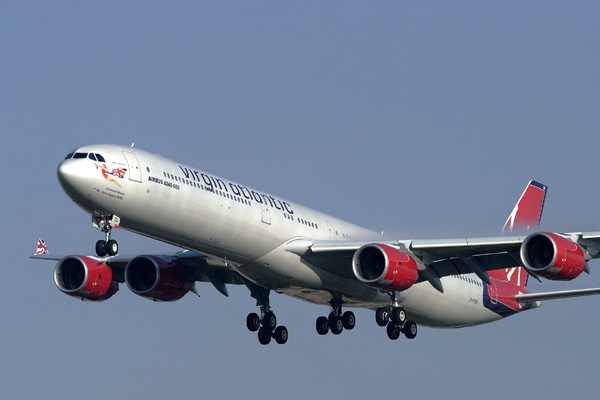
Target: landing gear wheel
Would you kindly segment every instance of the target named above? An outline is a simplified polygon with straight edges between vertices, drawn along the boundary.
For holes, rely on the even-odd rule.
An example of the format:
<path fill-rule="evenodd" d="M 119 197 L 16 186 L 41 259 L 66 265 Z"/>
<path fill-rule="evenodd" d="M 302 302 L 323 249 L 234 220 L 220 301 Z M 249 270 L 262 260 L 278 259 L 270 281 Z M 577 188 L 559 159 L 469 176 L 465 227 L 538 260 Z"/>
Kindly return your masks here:
<path fill-rule="evenodd" d="M 338 335 L 342 333 L 344 327 L 343 323 L 342 318 L 337 316 L 332 316 L 334 317 L 330 317 L 329 321 L 330 327 L 331 332 L 335 335 Z"/>
<path fill-rule="evenodd" d="M 417 324 L 413 321 L 407 321 L 404 325 L 403 330 L 404 334 L 407 339 L 413 339 L 416 337 L 417 333 Z"/>
<path fill-rule="evenodd" d="M 260 327 L 260 319 L 257 313 L 250 313 L 247 317 L 246 321 L 248 330 L 252 332 L 258 331 Z"/>
<path fill-rule="evenodd" d="M 258 331 L 258 338 L 259 342 L 263 345 L 267 345 L 270 343 L 271 339 L 271 332 L 266 330 L 265 328 L 260 328 Z"/>
<path fill-rule="evenodd" d="M 272 332 L 274 331 L 277 325 L 277 320 L 274 313 L 270 311 L 264 315 L 262 322 L 263 327 L 269 331 Z"/>
<path fill-rule="evenodd" d="M 316 329 L 318 334 L 321 335 L 326 335 L 329 331 L 329 321 L 326 317 L 322 316 L 317 318 L 316 323 Z"/>
<path fill-rule="evenodd" d="M 401 307 L 397 307 L 392 310 L 391 315 L 391 321 L 400 326 L 403 325 L 406 320 L 406 314 L 405 310 Z"/>
<path fill-rule="evenodd" d="M 348 311 L 343 314 L 342 319 L 344 329 L 351 330 L 355 327 L 356 319 L 354 313 L 350 311 Z"/>
<path fill-rule="evenodd" d="M 101 257 L 107 256 L 106 255 L 107 253 L 106 248 L 106 244 L 105 240 L 100 240 L 96 242 L 95 248 L 96 254 Z"/>
<path fill-rule="evenodd" d="M 109 240 L 106 244 L 106 251 L 109 256 L 113 256 L 117 255 L 118 251 L 118 244 L 116 240 Z"/>
<path fill-rule="evenodd" d="M 392 340 L 397 340 L 399 337 L 401 333 L 400 327 L 391 321 L 387 326 L 387 333 L 388 337 Z"/>
<path fill-rule="evenodd" d="M 286 327 L 284 326 L 280 326 L 276 328 L 273 336 L 278 344 L 284 344 L 287 342 L 288 338 L 288 332 Z"/>
<path fill-rule="evenodd" d="M 376 315 L 375 313 L 377 325 L 382 327 L 387 325 L 389 321 L 389 312 L 384 308 L 378 308 L 376 311 Z"/>

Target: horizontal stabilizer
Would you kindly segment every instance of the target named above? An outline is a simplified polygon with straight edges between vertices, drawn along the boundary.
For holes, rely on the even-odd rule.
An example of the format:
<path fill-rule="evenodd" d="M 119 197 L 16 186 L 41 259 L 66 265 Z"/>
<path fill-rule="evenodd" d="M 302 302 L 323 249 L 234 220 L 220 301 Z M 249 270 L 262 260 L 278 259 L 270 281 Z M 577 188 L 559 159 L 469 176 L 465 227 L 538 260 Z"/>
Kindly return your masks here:
<path fill-rule="evenodd" d="M 521 302 L 532 302 L 537 301 L 557 299 L 577 297 L 593 295 L 600 295 L 600 288 L 594 288 L 590 289 L 585 289 L 573 290 L 550 292 L 541 293 L 521 294 L 515 296 L 516 299 Z"/>

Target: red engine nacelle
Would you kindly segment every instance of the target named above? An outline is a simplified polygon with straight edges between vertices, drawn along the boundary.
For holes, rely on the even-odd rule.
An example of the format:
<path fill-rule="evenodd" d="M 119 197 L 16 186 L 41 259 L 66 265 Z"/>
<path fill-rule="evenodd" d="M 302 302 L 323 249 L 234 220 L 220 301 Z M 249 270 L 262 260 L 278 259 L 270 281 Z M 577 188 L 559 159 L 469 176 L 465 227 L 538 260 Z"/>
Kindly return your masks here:
<path fill-rule="evenodd" d="M 371 287 L 395 290 L 400 291 L 410 288 L 416 281 L 418 277 L 418 268 L 414 259 L 408 254 L 390 246 L 381 244 L 367 244 L 358 249 L 354 255 L 352 263 L 354 273 L 357 279 Z"/>
<path fill-rule="evenodd" d="M 525 268 L 535 274 L 551 280 L 572 280 L 581 274 L 584 269 L 586 261 L 583 251 L 575 242 L 554 233 L 534 233 L 526 238 L 521 245 L 521 259 Z"/>
<path fill-rule="evenodd" d="M 140 296 L 156 301 L 176 301 L 183 297 L 190 289 L 190 283 L 184 268 L 176 263 L 156 256 L 144 255 L 133 258 L 127 265 L 125 271 L 125 279 L 127 284 L 131 291 Z"/>
<path fill-rule="evenodd" d="M 84 256 L 67 256 L 58 262 L 55 268 L 54 275 L 55 284 L 62 292 L 73 297 L 91 301 L 102 301 L 109 298 L 118 291 L 118 283 L 113 278 L 113 273 L 111 268 L 104 263 Z"/>

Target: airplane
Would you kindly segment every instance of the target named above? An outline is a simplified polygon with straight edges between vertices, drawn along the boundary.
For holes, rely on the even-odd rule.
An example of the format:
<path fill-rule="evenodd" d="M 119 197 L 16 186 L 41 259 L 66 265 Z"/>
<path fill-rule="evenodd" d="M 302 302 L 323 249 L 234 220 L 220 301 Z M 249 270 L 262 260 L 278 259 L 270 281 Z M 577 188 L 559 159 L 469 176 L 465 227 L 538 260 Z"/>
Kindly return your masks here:
<path fill-rule="evenodd" d="M 270 295 L 272 291 L 312 303 L 329 306 L 330 314 L 317 317 L 316 330 L 319 335 L 338 334 L 355 327 L 356 318 L 353 312 L 343 308 L 366 308 L 374 311 L 377 325 L 385 327 L 389 338 L 395 341 L 402 335 L 411 340 L 417 336 L 417 327 L 456 328 L 488 323 L 540 306 L 544 300 L 600 294 L 600 288 L 538 293 L 529 293 L 525 288 L 528 278 L 570 281 L 589 269 L 588 261 L 600 257 L 600 232 L 557 233 L 537 231 L 548 187 L 535 181 L 530 181 L 506 222 L 501 236 L 457 239 L 403 240 L 393 239 L 267 193 L 136 148 L 109 144 L 83 146 L 71 151 L 58 165 L 57 178 L 64 192 L 92 218 L 92 225 L 105 235 L 95 244 L 96 255 L 50 255 L 45 243 L 40 238 L 37 253 L 32 258 L 58 261 L 54 271 L 54 283 L 64 294 L 86 301 L 103 301 L 113 296 L 124 282 L 134 294 L 155 301 L 177 301 L 189 292 L 198 293 L 197 282 L 209 282 L 223 295 L 228 296 L 227 285 L 246 285 L 260 312 L 247 315 L 246 328 L 257 333 L 260 344 L 286 343 L 289 335 L 286 326 L 280 325 L 271 306 Z M 145 254 L 121 258 L 117 241 L 112 238 L 113 229 L 119 228 L 174 245 L 182 249 L 174 254 Z"/>

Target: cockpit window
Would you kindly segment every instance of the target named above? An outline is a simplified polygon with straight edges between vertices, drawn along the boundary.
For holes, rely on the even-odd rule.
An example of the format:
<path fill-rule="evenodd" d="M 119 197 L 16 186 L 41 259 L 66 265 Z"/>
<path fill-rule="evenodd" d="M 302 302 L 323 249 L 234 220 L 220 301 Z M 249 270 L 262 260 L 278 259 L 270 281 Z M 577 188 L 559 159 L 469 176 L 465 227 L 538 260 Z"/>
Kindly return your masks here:
<path fill-rule="evenodd" d="M 95 154 L 97 161 L 102 162 L 106 162 L 104 158 L 99 154 L 95 153 L 97 154 Z"/>
<path fill-rule="evenodd" d="M 95 155 L 93 153 L 89 153 L 88 157 L 90 160 L 97 161 Z"/>
<path fill-rule="evenodd" d="M 87 153 L 75 153 L 73 157 L 74 159 L 78 159 L 87 158 Z"/>
<path fill-rule="evenodd" d="M 72 152 L 68 154 L 65 158 L 65 159 L 69 159 L 73 157 L 74 153 Z"/>

